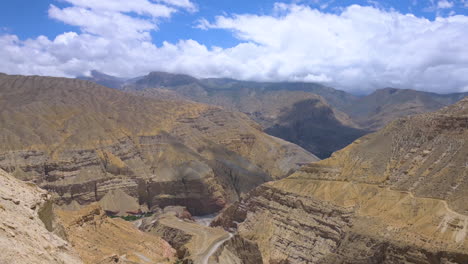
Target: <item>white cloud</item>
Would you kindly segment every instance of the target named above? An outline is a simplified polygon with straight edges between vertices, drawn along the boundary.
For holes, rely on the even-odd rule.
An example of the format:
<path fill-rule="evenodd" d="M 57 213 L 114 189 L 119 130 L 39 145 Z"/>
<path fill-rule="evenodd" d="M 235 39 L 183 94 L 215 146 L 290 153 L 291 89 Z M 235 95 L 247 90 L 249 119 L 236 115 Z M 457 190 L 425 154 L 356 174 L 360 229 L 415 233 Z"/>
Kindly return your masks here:
<path fill-rule="evenodd" d="M 89 6 L 90 0 L 66 0 L 76 5 L 62 9 L 51 7 L 49 13 L 51 17 L 80 27 L 81 33 L 68 32 L 51 40 L 44 37 L 23 41 L 12 35 L 0 35 L 0 72 L 49 75 L 58 76 L 76 76 L 93 69 L 120 76 L 136 76 L 155 70 L 186 73 L 201 77 L 228 77 L 251 80 L 323 82 L 341 89 L 360 91 L 390 86 L 442 92 L 452 92 L 466 89 L 468 82 L 468 16 L 457 16 L 438 18 L 434 21 L 370 7 L 351 6 L 336 14 L 327 13 L 301 5 L 276 4 L 274 13 L 270 15 L 258 15 L 246 14 L 216 17 L 213 21 L 201 20 L 199 27 L 207 30 L 218 29 L 231 31 L 242 43 L 230 48 L 209 47 L 193 40 L 183 40 L 176 43 L 165 42 L 160 46 L 153 45 L 149 32 L 157 27 L 153 19 L 156 13 L 137 16 L 129 16 L 125 12 L 141 12 L 135 7 Z M 175 2 L 167 8 L 190 8 L 176 6 Z M 166 5 L 168 1 L 158 3 Z"/>
<path fill-rule="evenodd" d="M 196 11 L 197 9 L 197 8 L 194 4 L 194 3 L 189 0 L 162 0 L 158 1 L 161 2 L 178 7 L 181 7 L 187 9 L 191 11 Z"/>
<path fill-rule="evenodd" d="M 448 9 L 453 7 L 454 5 L 454 3 L 446 0 L 439 0 L 437 4 L 437 7 L 443 9 Z"/>
<path fill-rule="evenodd" d="M 177 7 L 191 11 L 197 10 L 195 6 L 190 0 L 161 0 L 157 1 L 149 0 L 98 0 L 100 1 L 92 0 L 62 0 L 74 6 L 109 12 L 133 12 L 142 15 L 149 15 L 155 17 L 169 17 L 174 12 Z"/>
<path fill-rule="evenodd" d="M 70 25 L 79 26 L 82 31 L 86 33 L 89 33 L 116 39 L 123 38 L 127 39 L 130 38 L 134 39 L 149 38 L 148 32 L 157 28 L 156 24 L 148 20 L 136 18 L 118 12 L 100 11 L 99 12 L 81 7 L 72 7 L 61 9 L 53 5 L 50 6 L 49 13 L 50 17 L 58 20 Z"/>

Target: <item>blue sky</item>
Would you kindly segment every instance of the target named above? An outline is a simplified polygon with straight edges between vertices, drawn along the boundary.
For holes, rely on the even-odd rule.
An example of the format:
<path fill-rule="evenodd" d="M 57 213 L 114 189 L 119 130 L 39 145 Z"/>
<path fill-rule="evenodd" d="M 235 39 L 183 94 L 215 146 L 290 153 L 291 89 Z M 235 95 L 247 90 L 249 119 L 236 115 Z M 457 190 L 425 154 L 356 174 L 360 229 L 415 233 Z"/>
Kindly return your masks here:
<path fill-rule="evenodd" d="M 208 32 L 194 27 L 200 18 L 210 19 L 216 16 L 224 14 L 241 14 L 245 13 L 256 14 L 268 14 L 272 12 L 275 3 L 280 1 L 262 0 L 240 0 L 232 1 L 202 0 L 196 2 L 197 12 L 189 12 L 185 11 L 179 12 L 169 19 L 162 19 L 158 30 L 152 33 L 154 42 L 159 45 L 164 41 L 175 42 L 181 39 L 193 39 L 210 46 L 214 45 L 226 48 L 236 45 L 240 42 L 230 33 L 219 29 Z M 64 32 L 71 31 L 79 31 L 78 27 L 71 26 L 49 18 L 47 10 L 51 4 L 62 8 L 70 5 L 60 0 L 15 0 L 13 1 L 2 1 L 0 11 L 0 27 L 2 27 L 2 33 L 13 33 L 23 39 L 36 37 L 42 35 L 52 38 Z M 433 21 L 437 15 L 446 16 L 453 12 L 459 14 L 468 15 L 468 7 L 465 7 L 461 1 L 452 1 L 455 7 L 448 9 L 437 9 L 437 2 L 427 0 L 411 1 L 388 0 L 384 1 L 367 1 L 344 0 L 340 1 L 289 1 L 293 3 L 300 3 L 329 12 L 337 12 L 340 8 L 355 4 L 376 6 L 386 9 L 395 9 L 402 13 L 411 13 L 419 17 L 424 17 Z M 327 7 L 323 8 L 325 3 Z"/>
<path fill-rule="evenodd" d="M 346 90 L 365 91 L 388 86 L 441 92 L 468 91 L 468 8 L 468 0 L 353 1 L 313 0 L 276 1 L 262 0 L 258 1 L 174 0 L 17 0 L 1 2 L 0 7 L 0 43 L 4 48 L 0 53 L 0 71 L 8 73 L 49 75 L 70 77 L 89 73 L 93 69 L 120 76 L 134 77 L 155 70 L 186 73 L 201 77 L 227 77 L 252 80 L 321 82 Z"/>

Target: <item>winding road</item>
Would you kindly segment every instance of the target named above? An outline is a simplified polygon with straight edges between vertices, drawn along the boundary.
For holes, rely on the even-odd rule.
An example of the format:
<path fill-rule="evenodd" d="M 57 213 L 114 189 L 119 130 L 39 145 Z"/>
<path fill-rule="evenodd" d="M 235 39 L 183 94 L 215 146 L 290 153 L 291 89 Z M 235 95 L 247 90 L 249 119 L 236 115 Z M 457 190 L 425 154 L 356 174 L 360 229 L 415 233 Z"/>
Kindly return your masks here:
<path fill-rule="evenodd" d="M 233 237 L 233 234 L 229 233 L 227 233 L 227 235 L 223 238 L 213 244 L 212 244 L 210 248 L 208 248 L 206 252 L 202 253 L 202 257 L 200 259 L 200 263 L 203 264 L 208 264 L 209 259 L 219 248 L 222 245 Z"/>
<path fill-rule="evenodd" d="M 165 216 L 159 220 L 162 224 L 182 231 L 192 236 L 192 238 L 186 246 L 194 257 L 194 264 L 209 264 L 209 258 L 227 241 L 234 236 L 221 228 L 216 228 L 205 226 L 200 223 L 185 221 L 173 216 Z"/>

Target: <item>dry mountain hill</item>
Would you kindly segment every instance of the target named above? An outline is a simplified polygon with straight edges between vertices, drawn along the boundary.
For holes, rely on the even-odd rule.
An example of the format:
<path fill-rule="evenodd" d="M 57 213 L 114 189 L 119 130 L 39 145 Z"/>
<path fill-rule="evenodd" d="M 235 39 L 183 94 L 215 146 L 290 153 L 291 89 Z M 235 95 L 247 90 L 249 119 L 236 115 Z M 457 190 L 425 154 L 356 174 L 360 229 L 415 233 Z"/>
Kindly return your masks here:
<path fill-rule="evenodd" d="M 229 79 L 197 79 L 188 75 L 159 72 L 153 72 L 147 75 L 123 82 L 120 89 L 143 96 L 176 100 L 190 100 L 198 102 L 221 106 L 227 110 L 243 112 L 260 124 L 267 133 L 297 144 L 321 158 L 330 156 L 332 152 L 344 147 L 367 132 L 361 129 L 344 113 L 331 106 L 330 103 L 345 105 L 357 98 L 353 95 L 317 84 L 305 83 L 269 83 L 240 81 Z M 102 80 L 101 75 L 97 74 L 89 79 L 101 84 L 106 85 Z"/>
<path fill-rule="evenodd" d="M 229 110 L 243 112 L 259 123 L 268 134 L 276 136 L 299 145 L 321 158 L 327 158 L 333 152 L 346 146 L 359 137 L 372 131 L 377 130 L 397 118 L 409 115 L 434 111 L 458 101 L 468 94 L 464 93 L 442 95 L 438 94 L 411 90 L 387 88 L 378 90 L 369 95 L 361 97 L 318 84 L 310 83 L 292 83 L 284 82 L 274 83 L 241 81 L 229 79 L 199 79 L 183 74 L 173 74 L 161 72 L 155 72 L 133 79 L 125 80 L 95 72 L 91 76 L 86 78 L 95 82 L 150 97 L 178 100 L 189 100 L 221 106 Z"/>
<path fill-rule="evenodd" d="M 180 102 L 161 100 L 132 95 L 82 80 L 49 77 L 0 75 L 0 167 L 21 179 L 35 182 L 40 186 L 59 195 L 61 204 L 76 207 L 76 203 L 83 204 L 100 201 L 106 210 L 117 211 L 124 214 L 128 211 L 143 210 L 170 205 L 184 205 L 195 215 L 215 212 L 253 188 L 267 181 L 284 177 L 305 163 L 316 161 L 316 157 L 295 145 L 263 133 L 258 125 L 243 114 L 228 111 L 217 107 L 191 102 Z"/>
<path fill-rule="evenodd" d="M 226 209 L 214 224 L 237 230 L 240 236 L 257 243 L 262 254 L 264 263 L 356 263 L 468 263 L 468 97 L 456 104 L 432 113 L 422 114 L 396 120 L 378 132 L 367 135 L 325 160 L 305 166 L 301 170 L 282 180 L 264 184 L 251 192 L 239 203 Z"/>

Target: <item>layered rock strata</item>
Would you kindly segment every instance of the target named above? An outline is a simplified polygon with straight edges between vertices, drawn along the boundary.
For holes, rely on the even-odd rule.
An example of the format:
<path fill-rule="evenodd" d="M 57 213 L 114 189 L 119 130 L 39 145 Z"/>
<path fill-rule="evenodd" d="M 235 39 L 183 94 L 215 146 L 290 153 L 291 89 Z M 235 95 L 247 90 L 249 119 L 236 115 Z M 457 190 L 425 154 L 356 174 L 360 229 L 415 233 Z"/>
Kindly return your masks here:
<path fill-rule="evenodd" d="M 241 236 L 258 243 L 264 263 L 468 263 L 468 166 L 468 97 L 458 103 L 434 113 L 419 115 L 394 121 L 379 132 L 363 137 L 326 160 L 307 166 L 285 179 L 265 184 L 252 191 L 246 198 L 227 209 L 213 224 L 237 230 Z"/>
<path fill-rule="evenodd" d="M 215 212 L 255 187 L 267 181 L 284 177 L 306 163 L 317 160 L 315 156 L 295 145 L 264 134 L 258 125 L 242 114 L 226 111 L 220 108 L 191 102 L 178 102 L 145 98 L 131 95 L 85 81 L 61 78 L 1 75 L 0 83 L 0 166 L 18 178 L 34 182 L 46 189 L 58 194 L 62 205 L 77 203 L 81 205 L 103 200 L 117 200 L 117 203 L 101 202 L 105 210 L 123 213 L 130 211 L 149 210 L 170 205 L 182 205 L 187 207 L 193 215 L 201 215 Z"/>
<path fill-rule="evenodd" d="M 139 230 L 131 223 L 118 218 L 112 219 L 106 216 L 104 210 L 97 204 L 93 204 L 77 211 L 57 211 L 58 218 L 68 239 L 85 263 L 129 263 L 162 263 L 174 263 L 176 260 L 176 251 L 165 241 L 159 237 L 145 233 Z"/>

